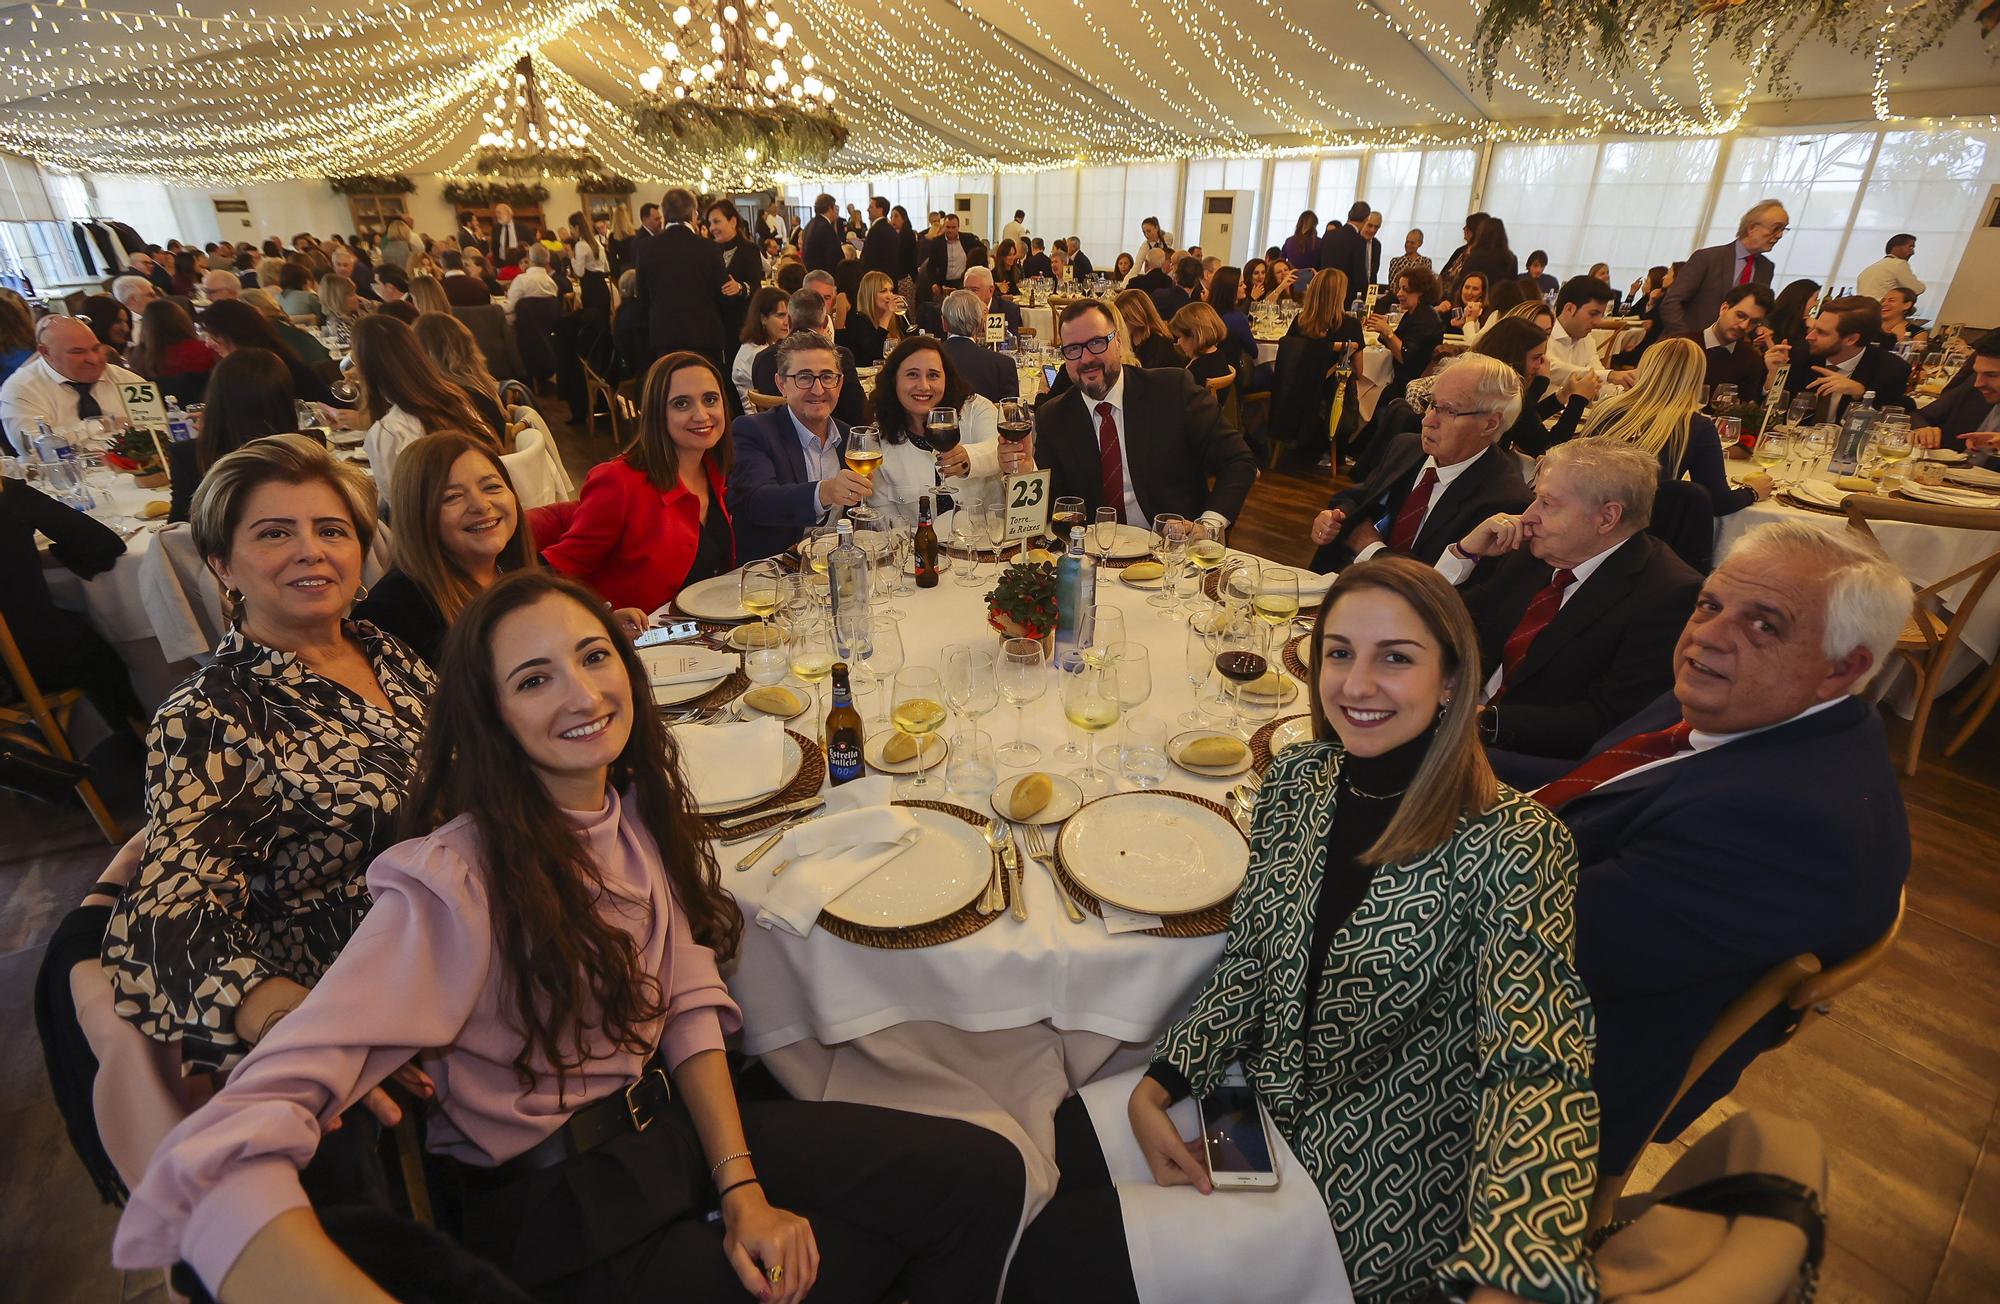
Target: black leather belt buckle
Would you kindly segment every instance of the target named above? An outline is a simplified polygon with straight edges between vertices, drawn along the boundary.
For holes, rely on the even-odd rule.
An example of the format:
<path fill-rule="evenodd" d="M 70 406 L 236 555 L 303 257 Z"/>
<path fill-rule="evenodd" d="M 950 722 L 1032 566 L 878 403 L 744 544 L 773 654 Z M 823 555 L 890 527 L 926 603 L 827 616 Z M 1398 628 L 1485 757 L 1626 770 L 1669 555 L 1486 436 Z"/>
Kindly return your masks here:
<path fill-rule="evenodd" d="M 672 1098 L 669 1080 L 661 1069 L 655 1067 L 648 1070 L 625 1089 L 624 1095 L 627 1112 L 634 1132 L 644 1133 L 665 1104 Z"/>

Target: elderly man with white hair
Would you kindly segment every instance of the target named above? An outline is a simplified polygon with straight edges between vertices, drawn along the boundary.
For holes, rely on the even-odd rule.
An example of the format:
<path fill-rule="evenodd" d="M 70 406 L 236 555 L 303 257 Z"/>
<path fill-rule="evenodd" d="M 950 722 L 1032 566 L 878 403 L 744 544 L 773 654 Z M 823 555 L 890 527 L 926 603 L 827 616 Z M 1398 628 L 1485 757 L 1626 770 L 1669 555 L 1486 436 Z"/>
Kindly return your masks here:
<path fill-rule="evenodd" d="M 239 299 L 242 288 L 240 279 L 236 273 L 214 267 L 204 275 L 201 283 L 204 294 L 211 303 Z"/>
<path fill-rule="evenodd" d="M 1804 521 L 1780 521 L 1748 531 L 1704 584 L 1672 655 L 1673 689 L 1614 730 L 1576 768 L 1533 791 L 1568 824 L 1577 846 L 1576 963 L 1595 1006 L 1598 1033 L 1593 1080 L 1602 1108 L 1601 1172 L 1625 1173 L 1649 1139 L 1669 1140 L 1733 1087 L 1742 1069 L 1797 1017 L 1783 1007 L 1737 1042 L 1668 1114 L 1696 1047 L 1728 1006 L 1778 963 L 1808 952 L 1829 969 L 1876 942 L 1893 923 L 1910 862 L 1908 825 L 1882 722 L 1861 692 L 1882 665 L 1911 612 L 1911 586 L 1871 539 Z"/>
<path fill-rule="evenodd" d="M 1717 319 L 1723 297 L 1732 286 L 1747 284 L 1771 285 L 1776 264 L 1767 256 L 1789 228 L 1789 216 L 1782 201 L 1766 198 L 1744 212 L 1732 243 L 1695 250 L 1677 272 L 1673 284 L 1663 295 L 1657 308 L 1663 336 L 1697 336 Z"/>
<path fill-rule="evenodd" d="M 142 320 L 145 308 L 161 294 L 151 280 L 142 274 L 126 273 L 115 278 L 110 285 L 110 293 L 131 315 L 131 334 L 128 348 L 135 348 L 140 342 Z"/>
<path fill-rule="evenodd" d="M 988 307 L 971 284 L 973 272 L 987 269 L 968 269 L 967 288 L 955 291 L 945 297 L 940 312 L 945 333 L 944 348 L 953 366 L 973 391 L 996 403 L 1006 399 L 1019 397 L 1019 374 L 1011 360 L 986 347 L 983 342 Z M 989 273 L 986 287 L 991 294 L 992 286 Z"/>
<path fill-rule="evenodd" d="M 985 313 L 1001 312 L 1006 318 L 1008 331 L 1018 333 L 1022 323 L 1020 308 L 1009 298 L 998 294 L 992 271 L 986 267 L 973 267 L 966 270 L 963 289 L 977 296 L 984 306 Z"/>
<path fill-rule="evenodd" d="M 556 297 L 559 292 L 550 269 L 551 254 L 547 247 L 537 243 L 527 250 L 527 264 L 508 286 L 505 306 L 508 317 L 512 319 L 520 302 L 525 298 L 542 297 Z"/>
<path fill-rule="evenodd" d="M 1386 548 L 1434 565 L 1450 544 L 1465 537 L 1477 523 L 1497 513 L 1519 513 L 1531 497 L 1514 456 L 1496 443 L 1519 415 L 1524 397 L 1520 377 L 1510 366 L 1486 355 L 1464 353 L 1445 366 L 1435 378 L 1432 401 L 1419 431 L 1399 434 L 1388 444 L 1370 476 L 1359 485 L 1337 493 L 1312 524 L 1312 539 L 1319 547 L 1312 567 L 1323 574 L 1372 556 Z"/>
<path fill-rule="evenodd" d="M 60 429 L 91 417 L 106 416 L 124 419 L 127 415 L 121 385 L 144 383 L 138 374 L 107 363 L 98 340 L 87 323 L 75 317 L 50 314 L 36 324 L 37 355 L 19 367 L 0 389 L 0 427 L 13 452 L 24 453 L 31 448 L 37 420 L 46 421 L 52 429 Z"/>

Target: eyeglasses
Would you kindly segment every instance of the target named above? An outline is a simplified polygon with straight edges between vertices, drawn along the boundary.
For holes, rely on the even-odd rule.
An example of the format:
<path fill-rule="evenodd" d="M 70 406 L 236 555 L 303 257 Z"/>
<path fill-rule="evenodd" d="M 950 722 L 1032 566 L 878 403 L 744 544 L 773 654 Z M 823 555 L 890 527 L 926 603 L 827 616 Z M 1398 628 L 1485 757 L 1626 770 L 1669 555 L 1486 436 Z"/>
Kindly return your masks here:
<path fill-rule="evenodd" d="M 843 379 L 840 372 L 807 372 L 801 371 L 788 374 L 785 378 L 800 389 L 812 389 L 816 388 L 827 389 L 835 387 Z"/>
<path fill-rule="evenodd" d="M 1496 409 L 1459 409 L 1433 399 L 1426 411 L 1436 413 L 1443 417 L 1455 418 L 1490 414 Z"/>
<path fill-rule="evenodd" d="M 1067 343 L 1060 346 L 1060 352 L 1066 360 L 1074 361 L 1082 358 L 1087 352 L 1092 355 L 1103 355 L 1115 339 L 1115 335 L 1103 335 L 1078 343 Z"/>

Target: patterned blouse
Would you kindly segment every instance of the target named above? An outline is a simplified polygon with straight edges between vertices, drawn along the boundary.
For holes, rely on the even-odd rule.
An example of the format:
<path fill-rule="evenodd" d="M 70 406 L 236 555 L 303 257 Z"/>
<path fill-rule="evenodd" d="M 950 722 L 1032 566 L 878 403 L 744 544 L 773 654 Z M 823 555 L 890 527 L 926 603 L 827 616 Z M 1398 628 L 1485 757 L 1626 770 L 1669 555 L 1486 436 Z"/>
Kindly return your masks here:
<path fill-rule="evenodd" d="M 338 954 L 369 907 L 364 874 L 373 857 L 393 842 L 395 817 L 415 762 L 435 675 L 401 643 L 366 623 L 350 623 L 391 706 L 386 711 L 306 667 L 299 659 L 229 632 L 212 661 L 174 690 L 155 715 L 148 742 L 148 832 L 139 877 L 115 910 L 103 945 L 118 1012 L 154 1039 L 179 1043 L 184 1073 L 226 1070 L 249 1049 L 233 1030 L 236 1011 L 248 989 L 269 976 L 283 976 L 310 987 Z"/>
<path fill-rule="evenodd" d="M 1236 1059 L 1321 1192 L 1359 1304 L 1423 1304 L 1439 1295 L 1458 1300 L 1482 1283 L 1550 1304 L 1595 1301 L 1598 1283 L 1581 1241 L 1597 1173 L 1598 1105 L 1590 1084 L 1594 1024 L 1587 994 L 1573 967 L 1576 854 L 1566 830 L 1547 810 L 1504 786 L 1495 809 L 1461 822 L 1454 837 L 1426 856 L 1382 868 L 1331 945 L 1316 993 L 1303 991 L 1342 753 L 1324 742 L 1289 748 L 1269 770 L 1252 832 L 1250 873 L 1237 898 L 1224 957 L 1187 1014 L 1164 1033 L 1154 1056 L 1180 1072 L 1197 1095 L 1212 1091 Z"/>

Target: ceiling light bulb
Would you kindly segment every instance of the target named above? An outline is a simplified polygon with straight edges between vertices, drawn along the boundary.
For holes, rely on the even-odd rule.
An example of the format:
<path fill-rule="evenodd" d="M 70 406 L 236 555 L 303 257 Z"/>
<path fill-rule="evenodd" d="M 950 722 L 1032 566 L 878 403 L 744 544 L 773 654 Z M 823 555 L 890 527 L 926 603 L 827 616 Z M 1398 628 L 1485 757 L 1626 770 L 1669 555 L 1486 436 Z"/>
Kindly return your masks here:
<path fill-rule="evenodd" d="M 723 20 L 727 23 L 734 24 L 739 19 L 739 11 L 732 5 L 724 7 L 722 14 Z"/>
<path fill-rule="evenodd" d="M 811 71 L 814 67 L 816 61 L 812 55 L 808 54 L 801 58 L 801 65 L 804 70 Z"/>
<path fill-rule="evenodd" d="M 681 6 L 675 10 L 672 16 L 673 21 L 677 27 L 685 27 L 692 19 L 692 12 L 687 6 Z"/>
<path fill-rule="evenodd" d="M 664 74 L 662 69 L 657 66 L 648 68 L 639 78 L 640 84 L 649 93 L 656 92 L 663 79 Z"/>

